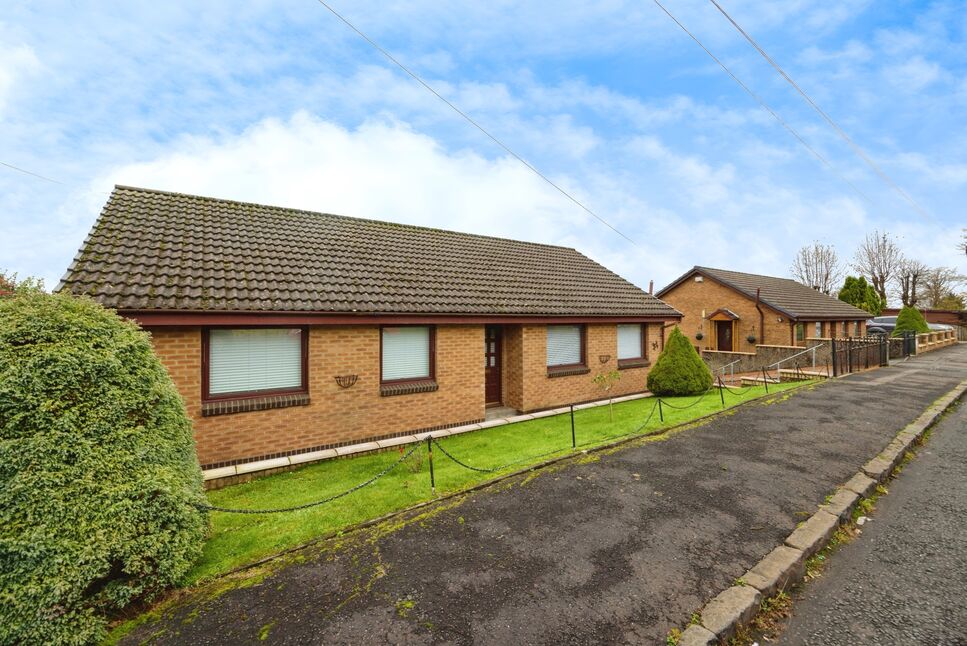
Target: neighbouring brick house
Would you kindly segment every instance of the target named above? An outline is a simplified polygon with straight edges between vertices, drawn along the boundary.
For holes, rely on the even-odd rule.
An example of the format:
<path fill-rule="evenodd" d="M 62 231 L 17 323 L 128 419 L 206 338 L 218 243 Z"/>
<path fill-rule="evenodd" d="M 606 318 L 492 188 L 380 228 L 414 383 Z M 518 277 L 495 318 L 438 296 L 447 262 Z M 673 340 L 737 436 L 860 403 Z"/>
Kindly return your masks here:
<path fill-rule="evenodd" d="M 696 266 L 659 291 L 656 296 L 682 313 L 681 329 L 700 350 L 732 352 L 755 352 L 755 345 L 805 346 L 806 339 L 864 335 L 870 314 L 824 293 L 790 279 Z"/>
<path fill-rule="evenodd" d="M 119 186 L 114 191 L 58 289 L 93 298 L 144 326 L 182 395 L 193 420 L 199 461 L 207 469 L 482 421 L 490 405 L 526 412 L 603 398 L 592 379 L 597 373 L 621 370 L 613 396 L 644 391 L 650 362 L 663 346 L 665 325 L 679 321 L 680 313 L 573 249 L 276 207 Z"/>

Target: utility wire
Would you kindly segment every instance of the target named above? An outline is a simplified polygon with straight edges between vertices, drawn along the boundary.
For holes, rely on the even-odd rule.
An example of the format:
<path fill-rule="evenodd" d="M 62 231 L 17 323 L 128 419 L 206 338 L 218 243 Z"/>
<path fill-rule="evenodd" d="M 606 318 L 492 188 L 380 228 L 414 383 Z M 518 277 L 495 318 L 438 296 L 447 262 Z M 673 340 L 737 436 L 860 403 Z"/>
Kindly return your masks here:
<path fill-rule="evenodd" d="M 693 34 L 658 0 L 654 0 L 655 4 L 667 15 L 696 43 L 704 50 L 706 54 L 722 68 L 738 85 L 767 111 L 794 137 L 814 156 L 866 201 L 872 203 L 870 199 L 852 182 L 837 171 L 827 159 L 802 138 L 798 132 L 784 120 L 758 95 L 754 92 L 741 80 Z"/>
<path fill-rule="evenodd" d="M 0 161 L 0 165 L 25 174 L 59 185 L 65 185 L 64 182 L 59 181 L 30 171 L 8 163 Z"/>
<path fill-rule="evenodd" d="M 853 150 L 860 157 L 866 162 L 882 180 L 888 184 L 900 195 L 919 213 L 926 218 L 931 219 L 930 214 L 922 207 L 876 164 L 830 116 L 817 104 L 813 100 L 755 40 L 732 17 L 716 0 L 709 0 L 763 57 L 802 97 L 837 133 Z"/>
<path fill-rule="evenodd" d="M 397 66 L 450 108 L 501 148 L 576 205 L 630 243 L 637 246 L 636 242 L 620 231 L 603 218 L 597 214 L 519 155 L 454 104 L 443 96 L 419 76 L 408 68 L 372 39 L 355 26 L 324 0 L 317 1 L 387 59 Z"/>

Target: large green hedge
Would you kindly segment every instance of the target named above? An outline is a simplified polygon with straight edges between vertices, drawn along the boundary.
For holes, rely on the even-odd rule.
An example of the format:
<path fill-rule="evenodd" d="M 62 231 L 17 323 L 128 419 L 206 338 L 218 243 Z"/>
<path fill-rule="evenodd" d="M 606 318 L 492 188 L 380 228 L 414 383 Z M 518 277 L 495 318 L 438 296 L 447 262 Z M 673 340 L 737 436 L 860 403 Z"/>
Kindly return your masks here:
<path fill-rule="evenodd" d="M 194 450 L 191 425 L 177 391 L 153 351 L 147 333 L 90 300 L 19 290 L 15 297 L 0 299 L 0 644 L 84 644 L 103 638 L 106 613 L 177 582 L 200 552 L 208 519 L 191 505 L 203 500 L 201 473 Z"/>
<path fill-rule="evenodd" d="M 928 325 L 920 311 L 913 307 L 904 306 L 900 311 L 897 317 L 896 326 L 891 336 L 900 336 L 905 332 L 910 331 L 920 333 L 926 333 L 930 331 Z"/>
<path fill-rule="evenodd" d="M 648 389 L 656 395 L 679 396 L 701 394 L 708 390 L 712 384 L 713 379 L 709 369 L 689 341 L 676 326 L 668 337 L 662 352 L 648 374 L 647 381 Z"/>

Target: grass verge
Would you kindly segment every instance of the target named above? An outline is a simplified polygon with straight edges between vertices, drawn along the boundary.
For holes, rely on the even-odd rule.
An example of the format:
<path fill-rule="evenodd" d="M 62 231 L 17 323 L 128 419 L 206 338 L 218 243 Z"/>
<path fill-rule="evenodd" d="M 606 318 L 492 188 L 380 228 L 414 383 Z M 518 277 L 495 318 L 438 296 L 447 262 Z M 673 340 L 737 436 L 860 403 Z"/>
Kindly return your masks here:
<path fill-rule="evenodd" d="M 273 514 L 235 514 L 211 512 L 211 533 L 200 559 L 183 582 L 188 585 L 210 578 L 374 518 L 436 498 L 430 488 L 427 450 L 423 445 L 413 455 L 374 484 L 325 505 L 298 511 Z M 462 468 L 435 449 L 433 456 L 437 496 L 457 492 L 547 459 L 546 453 L 560 449 L 560 456 L 571 452 L 570 416 L 565 414 L 521 422 L 441 439 L 444 448 L 463 462 L 486 470 L 512 462 L 516 463 L 494 472 L 482 473 Z M 393 450 L 320 463 L 207 493 L 212 505 L 243 509 L 264 509 L 299 505 L 331 496 L 366 480 L 400 459 L 400 452 Z M 604 444 L 612 438 L 637 431 L 654 408 L 655 399 L 647 398 L 605 406 L 574 411 L 578 449 Z M 670 406 L 663 406 L 664 422 L 656 410 L 639 433 L 685 423 L 722 409 L 719 393 L 715 389 L 704 397 L 662 398 Z M 725 391 L 725 405 L 730 406 L 765 395 L 763 387 L 754 387 L 742 393 Z M 794 383 L 769 386 L 772 393 L 801 385 Z"/>

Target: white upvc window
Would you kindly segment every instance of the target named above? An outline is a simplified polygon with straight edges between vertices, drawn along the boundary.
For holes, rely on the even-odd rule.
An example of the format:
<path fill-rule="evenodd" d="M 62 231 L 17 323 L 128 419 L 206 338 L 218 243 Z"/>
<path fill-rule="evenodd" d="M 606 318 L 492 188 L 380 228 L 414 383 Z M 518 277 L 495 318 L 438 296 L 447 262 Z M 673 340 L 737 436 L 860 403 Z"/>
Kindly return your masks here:
<path fill-rule="evenodd" d="M 644 355 L 642 324 L 619 324 L 617 327 L 617 356 L 618 360 L 642 359 Z"/>
<path fill-rule="evenodd" d="M 305 356 L 304 347 L 306 330 L 297 328 L 255 328 L 251 329 L 211 329 L 207 331 L 207 379 L 206 398 L 218 398 L 232 395 L 274 392 L 299 392 L 305 390 Z"/>
<path fill-rule="evenodd" d="M 821 338 L 822 336 L 822 322 L 816 322 L 815 325 L 815 337 L 817 338 Z"/>
<path fill-rule="evenodd" d="M 433 379 L 433 329 L 429 326 L 400 326 L 398 327 L 382 327 L 381 332 L 381 382 L 395 382 L 411 380 Z"/>
<path fill-rule="evenodd" d="M 854 321 L 853 334 L 853 336 L 860 336 L 860 322 L 858 321 Z"/>
<path fill-rule="evenodd" d="M 547 330 L 547 367 L 562 366 L 572 366 L 583 365 L 584 359 L 583 338 L 584 334 L 582 325 L 548 325 Z"/>

